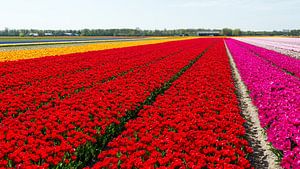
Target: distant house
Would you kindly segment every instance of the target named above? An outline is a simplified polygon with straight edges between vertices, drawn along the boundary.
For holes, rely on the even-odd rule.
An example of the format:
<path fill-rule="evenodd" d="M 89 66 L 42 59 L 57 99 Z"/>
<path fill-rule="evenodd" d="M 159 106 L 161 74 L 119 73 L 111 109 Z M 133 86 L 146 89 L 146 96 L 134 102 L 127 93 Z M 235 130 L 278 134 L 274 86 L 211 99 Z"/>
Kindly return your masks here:
<path fill-rule="evenodd" d="M 45 36 L 53 36 L 53 33 L 44 33 Z"/>
<path fill-rule="evenodd" d="M 183 33 L 183 34 L 178 35 L 180 36 L 189 36 L 189 34 Z"/>
<path fill-rule="evenodd" d="M 199 36 L 220 36 L 221 35 L 221 31 L 198 31 L 197 34 Z"/>
<path fill-rule="evenodd" d="M 290 32 L 291 31 L 287 29 L 283 29 L 283 31 L 282 31 L 284 36 L 288 36 Z"/>
<path fill-rule="evenodd" d="M 66 36 L 79 36 L 79 34 L 75 33 L 70 33 L 68 32 L 63 34 Z"/>
<path fill-rule="evenodd" d="M 73 33 L 64 33 L 65 36 L 73 36 Z"/>
<path fill-rule="evenodd" d="M 289 29 L 283 29 L 283 31 L 281 32 L 288 33 L 291 31 Z"/>
<path fill-rule="evenodd" d="M 28 36 L 39 36 L 39 34 L 37 33 L 29 33 Z"/>

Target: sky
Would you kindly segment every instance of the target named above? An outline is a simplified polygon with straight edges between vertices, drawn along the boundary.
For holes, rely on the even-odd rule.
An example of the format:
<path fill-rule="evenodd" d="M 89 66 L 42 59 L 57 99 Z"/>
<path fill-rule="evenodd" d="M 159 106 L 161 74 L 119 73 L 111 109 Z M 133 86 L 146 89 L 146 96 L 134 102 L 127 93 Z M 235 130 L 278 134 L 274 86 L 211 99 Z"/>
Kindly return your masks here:
<path fill-rule="evenodd" d="M 93 29 L 126 28 L 155 29 L 203 28 L 215 29 L 219 29 L 227 27 L 232 28 L 239 28 L 243 30 L 272 30 L 295 29 L 300 29 L 300 0 L 0 0 L 0 29 L 8 28 L 13 29 L 82 29 L 86 28 Z"/>

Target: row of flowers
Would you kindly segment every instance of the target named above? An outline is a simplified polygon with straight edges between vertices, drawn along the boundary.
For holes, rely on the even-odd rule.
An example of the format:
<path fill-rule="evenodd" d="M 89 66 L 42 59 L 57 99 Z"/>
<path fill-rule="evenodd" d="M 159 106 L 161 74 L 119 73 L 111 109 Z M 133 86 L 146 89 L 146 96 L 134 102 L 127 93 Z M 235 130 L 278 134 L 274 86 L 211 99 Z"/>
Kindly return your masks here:
<path fill-rule="evenodd" d="M 284 154 L 281 164 L 284 168 L 300 168 L 300 92 L 300 82 L 297 78 L 286 73 L 266 60 L 256 56 L 253 52 L 245 48 L 241 48 L 237 41 L 229 39 L 226 42 L 233 56 L 242 79 L 248 88 L 251 97 L 254 104 L 258 109 L 259 117 L 261 125 L 266 129 L 268 139 L 273 145 L 273 146 Z"/>
<path fill-rule="evenodd" d="M 269 61 L 276 66 L 299 78 L 300 78 L 300 60 L 286 55 L 281 54 L 277 52 L 260 47 L 258 47 L 254 45 L 248 44 L 244 42 L 238 41 L 234 42 L 250 50 L 260 57 L 268 61 Z"/>
<path fill-rule="evenodd" d="M 150 64 L 154 64 L 159 61 L 176 54 L 189 45 L 184 41 L 178 41 L 159 44 L 110 50 L 91 52 L 80 54 L 72 54 L 59 57 L 50 57 L 39 59 L 34 59 L 14 62 L 0 63 L 2 69 L 0 72 L 2 75 L 0 84 L 2 91 L 0 94 L 0 120 L 7 117 L 16 116 L 27 111 L 36 111 L 43 106 L 54 100 L 59 100 L 72 95 L 88 88 L 96 87 L 100 84 L 112 78 L 123 75 L 142 67 L 146 67 Z"/>
<path fill-rule="evenodd" d="M 140 111 L 137 119 L 131 120 L 126 124 L 126 130 L 120 135 L 107 145 L 106 149 L 99 154 L 98 158 L 99 162 L 95 164 L 92 168 L 251 168 L 250 164 L 246 156 L 253 151 L 249 146 L 245 138 L 245 130 L 243 126 L 244 120 L 241 116 L 236 95 L 229 62 L 224 45 L 223 40 L 219 39 L 217 43 L 204 54 L 195 64 L 173 83 L 171 87 L 162 95 L 159 95 L 153 105 L 146 106 Z"/>
<path fill-rule="evenodd" d="M 253 43 L 261 45 L 265 45 L 272 46 L 278 48 L 284 49 L 290 51 L 300 52 L 300 42 L 299 38 L 290 38 L 292 37 L 284 38 L 273 38 L 269 37 L 267 38 L 237 38 L 235 39 L 241 40 L 247 42 Z"/>
<path fill-rule="evenodd" d="M 20 168 L 27 167 L 39 167 L 44 168 L 62 163 L 67 164 L 76 161 L 85 160 L 85 153 L 97 151 L 90 149 L 86 150 L 81 146 L 95 144 L 105 136 L 107 131 L 114 132 L 115 128 L 109 128 L 113 124 L 119 124 L 121 119 L 129 112 L 137 107 L 149 97 L 152 92 L 159 88 L 196 57 L 214 41 L 211 39 L 196 39 L 179 42 L 182 51 L 171 56 L 135 70 L 131 71 L 123 76 L 105 83 L 101 83 L 64 99 L 56 99 L 51 101 L 36 111 L 29 111 L 14 118 L 13 117 L 7 118 L 0 123 L 0 167 L 16 167 Z M 85 83 L 91 83 L 89 79 L 86 79 Z M 136 54 L 133 52 L 132 57 Z M 94 75 L 97 76 L 97 71 Z M 84 159 L 78 159 L 79 157 Z"/>
<path fill-rule="evenodd" d="M 278 38 L 274 39 L 266 38 L 267 39 L 261 38 L 235 38 L 235 39 L 261 47 L 274 51 L 290 56 L 295 58 L 300 59 L 300 51 L 293 50 L 296 48 L 300 49 L 300 42 L 299 38 Z M 296 45 L 295 47 L 291 48 L 288 46 L 285 45 L 287 44 L 291 44 Z"/>
<path fill-rule="evenodd" d="M 81 53 L 85 52 L 102 50 L 115 48 L 119 48 L 133 46 L 152 44 L 165 42 L 174 41 L 178 40 L 178 38 L 165 38 L 163 39 L 144 40 L 132 41 L 127 41 L 121 42 L 123 41 L 114 42 L 100 43 L 84 45 L 76 46 L 72 46 L 58 47 L 52 48 L 30 49 L 19 50 L 5 51 L 0 51 L 0 62 L 6 61 L 19 60 L 25 59 L 38 58 L 48 56 L 55 56 L 68 54 L 75 53 Z M 182 39 L 187 39 L 185 38 L 179 38 Z"/>

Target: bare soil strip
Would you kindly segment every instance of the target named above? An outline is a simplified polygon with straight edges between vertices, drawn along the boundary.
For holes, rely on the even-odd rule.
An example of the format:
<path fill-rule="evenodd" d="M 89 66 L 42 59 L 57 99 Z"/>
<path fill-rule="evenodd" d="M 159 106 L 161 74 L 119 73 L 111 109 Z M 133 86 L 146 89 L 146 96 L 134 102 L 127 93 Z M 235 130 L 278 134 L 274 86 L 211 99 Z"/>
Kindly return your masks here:
<path fill-rule="evenodd" d="M 254 152 L 249 158 L 252 166 L 257 169 L 279 169 L 281 168 L 276 160 L 278 158 L 274 154 L 270 149 L 269 142 L 267 141 L 267 137 L 264 129 L 260 126 L 260 122 L 258 116 L 258 109 L 254 106 L 248 93 L 249 93 L 247 88 L 243 81 L 242 81 L 239 73 L 235 63 L 229 50 L 224 40 L 227 53 L 229 58 L 232 71 L 233 78 L 235 82 L 236 91 L 238 97 L 242 115 L 246 121 L 245 125 L 247 139 L 251 147 L 253 148 Z"/>

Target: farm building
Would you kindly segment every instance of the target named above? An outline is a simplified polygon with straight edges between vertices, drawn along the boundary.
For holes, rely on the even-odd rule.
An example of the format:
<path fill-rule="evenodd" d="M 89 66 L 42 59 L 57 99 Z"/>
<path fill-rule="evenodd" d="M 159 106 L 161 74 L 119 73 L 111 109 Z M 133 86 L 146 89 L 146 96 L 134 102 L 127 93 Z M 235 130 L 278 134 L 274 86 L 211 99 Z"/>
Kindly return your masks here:
<path fill-rule="evenodd" d="M 76 33 L 72 33 L 68 32 L 63 34 L 66 36 L 78 36 L 80 35 Z"/>
<path fill-rule="evenodd" d="M 197 34 L 199 36 L 220 36 L 221 34 L 221 32 L 219 31 L 198 31 Z"/>
<path fill-rule="evenodd" d="M 28 36 L 39 36 L 39 34 L 37 33 L 29 33 Z"/>
<path fill-rule="evenodd" d="M 53 33 L 47 33 L 49 32 L 43 34 L 46 36 L 53 36 Z"/>

